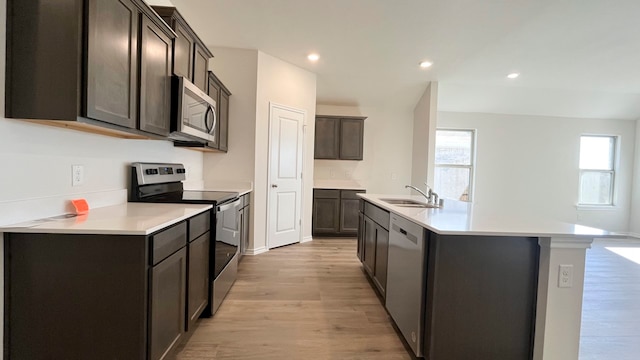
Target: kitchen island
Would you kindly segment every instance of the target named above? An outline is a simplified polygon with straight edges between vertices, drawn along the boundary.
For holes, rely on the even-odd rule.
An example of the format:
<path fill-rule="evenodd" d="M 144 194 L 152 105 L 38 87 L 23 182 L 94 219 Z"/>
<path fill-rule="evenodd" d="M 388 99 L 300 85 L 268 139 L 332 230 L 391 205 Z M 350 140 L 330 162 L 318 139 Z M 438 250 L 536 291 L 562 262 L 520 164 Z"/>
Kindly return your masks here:
<path fill-rule="evenodd" d="M 478 359 L 514 359 L 577 360 L 578 356 L 585 259 L 586 250 L 596 237 L 615 237 L 609 232 L 583 226 L 527 217 L 497 217 L 481 212 L 470 203 L 446 200 L 442 208 L 428 208 L 415 203 L 424 203 L 424 198 L 417 196 L 361 194 L 360 221 L 358 240 L 358 255 L 398 329 L 415 355 L 435 360 Z"/>

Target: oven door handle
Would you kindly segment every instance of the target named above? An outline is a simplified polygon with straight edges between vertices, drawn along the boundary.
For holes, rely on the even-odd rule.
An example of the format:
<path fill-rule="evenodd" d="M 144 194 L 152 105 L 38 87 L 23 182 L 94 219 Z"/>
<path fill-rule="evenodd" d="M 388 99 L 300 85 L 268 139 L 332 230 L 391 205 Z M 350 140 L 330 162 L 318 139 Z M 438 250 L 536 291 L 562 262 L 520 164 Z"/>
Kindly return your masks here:
<path fill-rule="evenodd" d="M 217 207 L 217 211 L 220 212 L 228 210 L 232 208 L 237 207 L 240 205 L 241 200 L 239 197 L 238 199 L 234 201 L 231 203 L 221 205 Z"/>

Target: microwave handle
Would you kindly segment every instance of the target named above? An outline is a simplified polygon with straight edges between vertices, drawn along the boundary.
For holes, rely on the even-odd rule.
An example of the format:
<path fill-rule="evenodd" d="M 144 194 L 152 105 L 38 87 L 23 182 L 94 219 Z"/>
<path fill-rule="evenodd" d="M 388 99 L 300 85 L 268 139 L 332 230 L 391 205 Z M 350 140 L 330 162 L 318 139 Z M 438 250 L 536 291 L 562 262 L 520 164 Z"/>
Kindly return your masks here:
<path fill-rule="evenodd" d="M 206 111 L 205 114 L 205 126 L 207 133 L 211 133 L 212 130 L 215 125 L 215 119 L 213 125 L 210 126 L 209 123 L 209 112 L 213 113 L 215 118 L 215 113 L 212 109 L 211 106 L 208 106 Z"/>

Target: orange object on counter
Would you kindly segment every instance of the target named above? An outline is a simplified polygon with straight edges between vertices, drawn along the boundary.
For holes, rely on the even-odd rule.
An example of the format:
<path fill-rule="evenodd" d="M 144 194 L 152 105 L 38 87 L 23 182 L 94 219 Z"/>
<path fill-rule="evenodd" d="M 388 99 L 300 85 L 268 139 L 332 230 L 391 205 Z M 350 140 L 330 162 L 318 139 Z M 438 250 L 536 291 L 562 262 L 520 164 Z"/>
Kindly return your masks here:
<path fill-rule="evenodd" d="M 89 206 L 85 198 L 81 198 L 79 199 L 75 199 L 71 200 L 72 203 L 75 209 L 77 215 L 84 215 L 88 213 L 89 211 Z"/>

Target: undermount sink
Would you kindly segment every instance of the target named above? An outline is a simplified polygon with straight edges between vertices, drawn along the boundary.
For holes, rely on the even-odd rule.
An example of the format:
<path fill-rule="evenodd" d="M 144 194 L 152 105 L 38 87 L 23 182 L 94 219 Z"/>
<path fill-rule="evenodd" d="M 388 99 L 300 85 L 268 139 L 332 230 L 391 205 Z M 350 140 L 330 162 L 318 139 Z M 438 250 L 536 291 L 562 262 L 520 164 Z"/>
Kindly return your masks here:
<path fill-rule="evenodd" d="M 424 208 L 438 208 L 438 206 L 437 205 L 429 204 L 413 200 L 407 199 L 379 199 L 389 204 L 394 205 L 401 207 Z"/>

